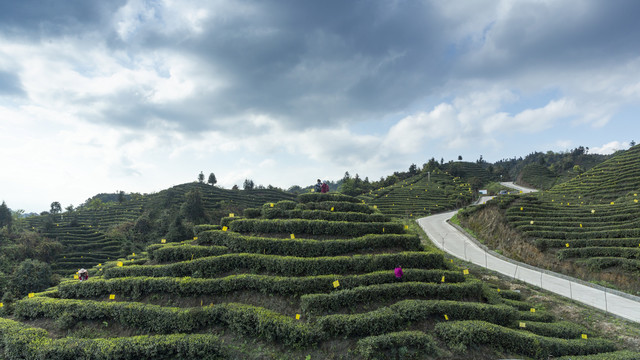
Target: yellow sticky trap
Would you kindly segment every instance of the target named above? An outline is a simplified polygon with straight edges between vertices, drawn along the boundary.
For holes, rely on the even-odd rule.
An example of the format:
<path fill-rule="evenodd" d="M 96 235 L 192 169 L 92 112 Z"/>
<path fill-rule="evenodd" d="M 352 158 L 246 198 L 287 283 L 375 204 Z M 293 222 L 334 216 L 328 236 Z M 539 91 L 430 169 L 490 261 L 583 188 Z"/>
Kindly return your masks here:
<path fill-rule="evenodd" d="M 109 297 L 110 300 L 115 300 L 115 294 L 110 294 Z"/>
<path fill-rule="evenodd" d="M 497 290 L 497 292 L 500 292 L 501 291 L 499 287 Z"/>
<path fill-rule="evenodd" d="M 0 308 L 4 307 L 4 304 L 0 302 Z"/>
<path fill-rule="evenodd" d="M 468 275 L 469 274 L 469 270 L 468 269 L 464 269 L 463 271 L 463 275 Z"/>
<path fill-rule="evenodd" d="M 530 311 L 531 313 L 535 313 L 536 312 L 535 308 L 531 308 Z"/>
<path fill-rule="evenodd" d="M 534 223 L 533 219 L 532 221 L 531 219 L 530 224 L 533 225 Z"/>
<path fill-rule="evenodd" d="M 28 293 L 28 298 L 33 298 L 34 297 L 34 293 Z"/>
<path fill-rule="evenodd" d="M 376 209 L 377 209 L 377 205 L 373 205 L 373 208 Z"/>
<path fill-rule="evenodd" d="M 520 322 L 519 325 L 520 328 L 526 328 L 526 323 L 522 322 Z"/>
<path fill-rule="evenodd" d="M 580 223 L 579 225 L 581 229 L 583 227 L 584 226 Z"/>
<path fill-rule="evenodd" d="M 334 288 L 336 288 L 340 286 L 340 284 L 338 280 L 334 281 L 333 284 Z"/>
<path fill-rule="evenodd" d="M 118 263 L 117 261 L 117 266 L 120 267 L 124 266 L 123 265 L 123 262 L 119 261 Z"/>
<path fill-rule="evenodd" d="M 453 259 L 450 259 L 450 262 L 453 263 Z"/>
<path fill-rule="evenodd" d="M 523 211 L 523 207 L 520 207 L 520 211 Z"/>
<path fill-rule="evenodd" d="M 447 322 L 449 319 L 448 315 L 446 314 L 444 314 L 444 317 Z"/>
<path fill-rule="evenodd" d="M 331 211 L 334 211 L 334 207 L 331 207 Z"/>
<path fill-rule="evenodd" d="M 164 244 L 166 243 L 166 239 L 161 239 L 161 243 Z"/>
<path fill-rule="evenodd" d="M 634 199 L 634 203 L 638 203 L 638 199 Z"/>
<path fill-rule="evenodd" d="M 569 245 L 571 244 L 567 243 L 564 245 L 568 248 L 571 246 Z"/>
<path fill-rule="evenodd" d="M 295 318 L 297 319 L 295 320 L 300 320 L 301 315 L 300 314 L 296 314 Z"/>
<path fill-rule="evenodd" d="M 290 234 L 290 238 L 293 239 L 295 239 L 295 235 L 294 234 Z"/>
<path fill-rule="evenodd" d="M 102 264 L 100 263 L 96 266 L 102 266 Z"/>
<path fill-rule="evenodd" d="M 445 276 L 442 276 L 441 281 L 443 284 L 445 281 Z"/>
<path fill-rule="evenodd" d="M 270 203 L 270 207 L 274 207 L 274 203 Z"/>
<path fill-rule="evenodd" d="M 613 205 L 616 203 L 612 201 L 610 204 Z"/>
<path fill-rule="evenodd" d="M 135 257 L 137 255 L 135 253 L 131 253 L 133 254 L 131 255 Z"/>
<path fill-rule="evenodd" d="M 196 236 L 192 239 L 194 240 L 198 240 L 198 237 Z"/>
<path fill-rule="evenodd" d="M 583 339 L 587 339 L 588 338 L 587 334 L 581 334 L 581 338 Z"/>
<path fill-rule="evenodd" d="M 593 215 L 595 213 L 595 209 L 592 209 L 591 212 Z"/>
<path fill-rule="evenodd" d="M 406 230 L 410 227 L 408 225 L 404 225 L 404 229 Z"/>
<path fill-rule="evenodd" d="M 229 213 L 229 217 L 233 218 L 235 215 L 234 213 Z"/>
<path fill-rule="evenodd" d="M 222 228 L 223 229 L 221 230 L 226 232 L 228 229 L 228 227 L 227 226 L 223 226 Z"/>
<path fill-rule="evenodd" d="M 74 274 L 73 278 L 77 280 L 78 278 L 79 280 L 79 276 L 76 274 Z"/>

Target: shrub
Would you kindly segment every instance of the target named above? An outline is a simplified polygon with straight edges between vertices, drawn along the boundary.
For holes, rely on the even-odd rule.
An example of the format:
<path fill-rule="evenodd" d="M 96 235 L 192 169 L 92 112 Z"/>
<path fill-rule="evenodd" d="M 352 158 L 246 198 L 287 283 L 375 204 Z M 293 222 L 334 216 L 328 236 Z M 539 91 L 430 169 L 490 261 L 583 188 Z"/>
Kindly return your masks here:
<path fill-rule="evenodd" d="M 449 346 L 457 347 L 461 346 L 465 347 L 483 345 L 488 345 L 505 351 L 541 359 L 547 359 L 550 355 L 554 356 L 591 354 L 616 350 L 612 341 L 600 339 L 581 339 L 569 340 L 546 337 L 503 327 L 483 321 L 456 321 L 436 324 L 435 330 L 439 337 L 445 341 Z"/>
<path fill-rule="evenodd" d="M 402 349 L 407 347 L 407 352 L 411 349 L 418 352 L 414 354 L 432 354 L 437 356 L 438 352 L 437 345 L 433 338 L 429 335 L 419 331 L 403 331 L 401 332 L 394 332 L 376 336 L 367 337 L 359 340 L 356 347 L 356 351 L 362 355 L 366 359 L 386 359 L 390 356 L 386 352 L 390 350 L 392 355 L 397 353 L 399 357 Z"/>

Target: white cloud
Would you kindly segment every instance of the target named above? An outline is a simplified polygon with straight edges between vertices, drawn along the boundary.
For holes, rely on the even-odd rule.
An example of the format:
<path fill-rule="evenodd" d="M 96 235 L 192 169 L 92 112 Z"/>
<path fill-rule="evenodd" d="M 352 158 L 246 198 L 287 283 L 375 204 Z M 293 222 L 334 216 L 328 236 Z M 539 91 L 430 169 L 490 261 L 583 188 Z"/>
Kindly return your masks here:
<path fill-rule="evenodd" d="M 599 147 L 594 147 L 590 148 L 590 153 L 603 154 L 611 154 L 619 150 L 622 150 L 626 149 L 630 146 L 628 142 L 612 141 L 603 145 Z"/>

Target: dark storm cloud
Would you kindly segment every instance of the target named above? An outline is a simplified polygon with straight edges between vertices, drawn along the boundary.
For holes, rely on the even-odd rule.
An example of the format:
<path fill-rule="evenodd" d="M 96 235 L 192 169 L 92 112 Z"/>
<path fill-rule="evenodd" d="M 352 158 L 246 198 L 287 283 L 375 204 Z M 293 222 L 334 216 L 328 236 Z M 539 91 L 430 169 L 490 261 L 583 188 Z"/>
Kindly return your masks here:
<path fill-rule="evenodd" d="M 95 1 L 73 0 L 65 1 L 37 0 L 22 0 L 18 1 L 0 1 L 0 29 L 3 33 L 21 37 L 39 39 L 62 35 L 75 34 L 79 32 L 94 30 L 106 25 L 105 21 L 109 19 L 111 13 L 121 6 L 126 0 Z"/>
<path fill-rule="evenodd" d="M 490 26 L 486 32 L 483 44 L 466 44 L 472 47 L 463 50 L 469 57 L 462 62 L 469 67 L 461 74 L 481 77 L 508 77 L 515 73 L 526 73 L 528 69 L 562 70 L 587 69 L 597 67 L 617 65 L 637 57 L 640 46 L 640 24 L 637 20 L 637 14 L 640 14 L 640 2 L 632 0 L 580 2 L 579 1 L 514 3 L 509 12 Z M 478 45 L 483 47 L 476 52 Z"/>
<path fill-rule="evenodd" d="M 139 33 L 139 46 L 148 49 L 170 48 L 188 53 L 200 60 L 203 76 L 215 77 L 218 73 L 230 81 L 224 92 L 208 99 L 209 113 L 214 117 L 248 110 L 288 121 L 289 126 L 305 126 L 318 121 L 330 123 L 347 119 L 364 120 L 381 112 L 395 111 L 406 106 L 440 83 L 446 74 L 447 65 L 439 55 L 446 45 L 438 27 L 437 13 L 425 2 L 354 2 L 334 1 L 312 2 L 288 1 L 259 2 L 242 2 L 252 10 L 225 15 L 216 14 L 216 9 L 209 9 L 214 14 L 213 21 L 208 21 L 202 34 L 184 40 L 184 34 L 164 34 L 153 31 Z"/>
<path fill-rule="evenodd" d="M 15 74 L 3 71 L 0 71 L 0 96 L 3 95 L 24 96 L 24 91 L 20 79 Z"/>

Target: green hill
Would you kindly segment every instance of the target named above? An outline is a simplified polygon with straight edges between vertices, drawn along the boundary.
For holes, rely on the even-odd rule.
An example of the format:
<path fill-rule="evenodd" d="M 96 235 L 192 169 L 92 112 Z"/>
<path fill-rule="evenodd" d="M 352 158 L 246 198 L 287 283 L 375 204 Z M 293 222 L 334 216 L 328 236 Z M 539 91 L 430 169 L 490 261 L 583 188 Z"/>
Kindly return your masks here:
<path fill-rule="evenodd" d="M 194 191 L 200 194 L 202 208 L 209 219 L 218 219 L 231 212 L 240 212 L 246 208 L 260 205 L 267 201 L 294 200 L 294 195 L 279 190 L 265 189 L 243 190 L 228 190 L 200 183 L 187 183 L 167 189 L 155 194 L 131 196 L 127 196 L 128 200 L 121 202 L 104 202 L 100 200 L 110 198 L 110 194 L 101 194 L 88 200 L 86 204 L 71 212 L 38 216 L 27 218 L 29 228 L 47 238 L 60 242 L 63 247 L 51 264 L 54 271 L 63 274 L 73 273 L 79 269 L 91 267 L 142 249 L 146 242 L 168 236 L 171 230 L 170 226 L 181 213 L 181 207 L 185 204 L 188 193 Z M 166 226 L 157 226 L 152 230 L 154 223 L 162 223 Z M 132 232 L 139 238 L 131 238 Z"/>
<path fill-rule="evenodd" d="M 493 202 L 504 208 L 502 215 L 516 234 L 498 235 L 512 239 L 512 244 L 503 244 L 512 250 L 510 256 L 523 259 L 529 258 L 532 265 L 548 268 L 587 280 L 597 282 L 635 294 L 640 294 L 640 218 L 640 146 L 635 146 L 626 151 L 619 152 L 614 156 L 580 175 L 547 191 L 519 197 L 505 198 Z M 470 221 L 474 223 L 495 221 L 491 219 L 478 217 Z M 520 244 L 516 238 L 522 238 Z"/>
<path fill-rule="evenodd" d="M 0 354 L 6 359 L 109 359 L 324 358 L 467 358 L 528 357 L 539 358 L 605 353 L 610 356 L 635 354 L 618 352 L 616 342 L 596 337 L 585 327 L 556 319 L 552 314 L 525 301 L 519 292 L 501 290 L 452 263 L 436 248 L 425 249 L 410 227 L 345 194 L 301 194 L 296 201 L 284 200 L 246 209 L 243 213 L 223 218 L 218 230 L 202 230 L 194 237 L 178 243 L 155 243 L 143 252 L 90 269 L 91 278 L 83 282 L 67 279 L 54 289 L 30 296 L 0 308 L 0 312 L 13 318 L 0 318 Z M 405 272 L 401 280 L 395 279 L 394 268 L 400 264 Z"/>
<path fill-rule="evenodd" d="M 374 191 L 359 197 L 367 204 L 374 206 L 385 214 L 393 216 L 415 218 L 460 207 L 470 203 L 473 196 L 469 185 L 460 179 L 439 170 L 435 170 L 430 173 L 423 171 L 416 175 L 398 183 Z"/>

